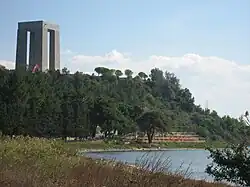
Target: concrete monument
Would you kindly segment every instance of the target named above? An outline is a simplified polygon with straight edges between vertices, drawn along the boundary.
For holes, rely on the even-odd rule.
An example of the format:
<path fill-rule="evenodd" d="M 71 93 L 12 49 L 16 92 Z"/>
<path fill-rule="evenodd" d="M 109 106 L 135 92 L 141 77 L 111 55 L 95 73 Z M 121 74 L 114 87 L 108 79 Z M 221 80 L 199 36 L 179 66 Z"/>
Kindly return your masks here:
<path fill-rule="evenodd" d="M 60 69 L 60 45 L 59 26 L 57 25 L 42 21 L 32 21 L 30 22 L 19 22 L 18 25 L 17 35 L 16 58 L 16 68 L 27 68 L 27 33 L 30 32 L 29 56 L 29 69 L 33 69 L 37 64 L 42 72 L 47 69 L 51 70 L 55 70 Z M 48 31 L 50 34 L 49 46 L 48 43 Z M 48 46 L 49 48 L 49 60 L 48 58 Z M 48 60 L 50 65 L 48 67 Z"/>

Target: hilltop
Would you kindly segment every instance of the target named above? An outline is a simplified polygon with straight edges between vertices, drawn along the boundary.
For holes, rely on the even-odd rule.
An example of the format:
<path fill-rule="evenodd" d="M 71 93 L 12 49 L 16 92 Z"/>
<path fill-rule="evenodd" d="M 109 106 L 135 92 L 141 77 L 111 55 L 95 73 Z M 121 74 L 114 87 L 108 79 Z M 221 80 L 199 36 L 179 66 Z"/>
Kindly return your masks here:
<path fill-rule="evenodd" d="M 124 73 L 119 70 L 110 69 L 103 67 L 94 68 L 98 76 L 80 73 L 79 71 L 71 75 L 65 67 L 61 74 L 59 71 L 39 72 L 33 73 L 29 71 L 12 71 L 0 68 L 0 131 L 6 135 L 28 135 L 38 137 L 65 137 L 69 136 L 78 137 L 96 136 L 96 127 L 100 126 L 106 137 L 112 136 L 114 131 L 118 131 L 119 135 L 123 135 L 137 130 L 144 131 L 150 130 L 149 126 L 138 125 L 138 119 L 144 114 L 144 123 L 147 115 L 147 119 L 160 119 L 155 121 L 160 121 L 160 125 L 155 127 L 158 131 L 179 131 L 194 132 L 208 140 L 212 140 L 232 142 L 240 141 L 245 137 L 250 137 L 250 128 L 245 125 L 244 121 L 227 116 L 220 117 L 215 111 L 211 111 L 194 104 L 195 99 L 189 89 L 181 86 L 178 78 L 172 73 L 155 68 L 151 70 L 149 75 L 141 71 L 138 75 L 133 75 L 132 70 L 127 69 Z M 125 78 L 120 77 L 124 74 Z M 150 112 L 150 115 L 145 114 Z"/>

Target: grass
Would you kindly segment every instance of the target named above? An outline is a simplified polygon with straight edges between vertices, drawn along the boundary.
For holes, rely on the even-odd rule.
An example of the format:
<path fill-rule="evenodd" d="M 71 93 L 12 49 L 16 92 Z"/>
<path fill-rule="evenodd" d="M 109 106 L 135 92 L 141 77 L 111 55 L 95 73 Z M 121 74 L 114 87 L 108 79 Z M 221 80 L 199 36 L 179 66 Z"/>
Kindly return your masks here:
<path fill-rule="evenodd" d="M 137 143 L 125 144 L 121 142 L 117 141 L 117 142 L 110 140 L 112 141 L 106 141 L 99 140 L 95 141 L 91 141 L 73 142 L 67 142 L 67 144 L 70 148 L 77 149 L 101 149 L 105 150 L 110 149 L 130 149 L 147 148 L 151 147 L 172 148 L 176 148 L 199 149 L 204 149 L 207 147 L 222 148 L 226 147 L 227 143 L 217 141 L 207 142 L 169 142 L 157 144 L 153 144 L 150 146 L 147 144 Z"/>
<path fill-rule="evenodd" d="M 89 158 L 76 156 L 76 152 L 72 151 L 72 148 L 63 142 L 44 139 L 23 137 L 17 137 L 13 139 L 6 137 L 0 139 L 0 187 L 5 187 L 9 186 L 14 187 L 57 187 L 76 187 L 80 186 L 95 187 L 162 187 L 168 186 L 171 187 L 187 187 L 191 186 L 198 187 L 222 187 L 226 185 L 186 179 L 182 176 L 178 174 L 163 174 L 159 166 L 163 166 L 163 162 L 157 162 L 151 170 L 146 170 L 151 162 L 143 162 L 143 168 L 130 167 L 120 163 L 111 161 L 107 162 L 99 160 L 94 160 Z"/>
<path fill-rule="evenodd" d="M 98 140 L 94 141 L 83 141 L 81 142 L 77 141 L 67 142 L 67 144 L 69 148 L 78 149 L 126 149 L 135 148 L 139 146 L 140 145 L 131 144 L 133 145 L 126 145 L 122 143 L 117 142 L 117 143 L 114 141 L 109 141 Z"/>

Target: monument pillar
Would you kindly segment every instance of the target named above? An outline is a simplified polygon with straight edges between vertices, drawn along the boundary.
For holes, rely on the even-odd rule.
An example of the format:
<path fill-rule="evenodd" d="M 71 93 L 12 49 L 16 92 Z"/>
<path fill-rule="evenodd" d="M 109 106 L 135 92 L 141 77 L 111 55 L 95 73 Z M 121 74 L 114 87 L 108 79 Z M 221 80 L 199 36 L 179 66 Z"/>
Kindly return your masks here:
<path fill-rule="evenodd" d="M 30 32 L 30 38 L 29 53 L 29 67 L 30 71 L 35 64 L 32 64 L 36 62 L 36 57 L 35 59 L 36 55 L 36 49 L 35 51 L 36 47 L 36 40 L 35 36 L 36 38 L 35 32 Z"/>
<path fill-rule="evenodd" d="M 33 69 L 37 63 L 42 71 L 48 70 L 55 70 L 60 69 L 60 47 L 59 26 L 57 25 L 42 21 L 32 21 L 30 22 L 19 22 L 18 25 L 17 38 L 16 61 L 16 68 L 25 67 L 26 69 L 27 63 L 27 32 L 30 32 L 29 59 L 29 69 Z M 48 45 L 48 32 L 50 32 L 50 37 L 49 46 Z M 50 46 L 49 56 L 49 60 L 48 57 L 48 48 Z"/>
<path fill-rule="evenodd" d="M 36 60 L 32 63 L 34 67 L 34 65 L 38 64 L 41 70 L 42 71 L 46 71 L 44 70 L 49 69 L 48 66 L 48 36 L 47 29 L 43 28 L 38 30 L 35 32 L 36 37 L 35 37 L 36 42 L 35 46 L 36 56 L 35 54 L 36 58 L 35 58 Z"/>
<path fill-rule="evenodd" d="M 16 64 L 16 68 L 26 68 L 27 54 L 27 31 L 23 29 L 18 29 L 17 32 L 17 38 L 16 55 L 16 62 L 19 62 L 17 63 Z"/>
<path fill-rule="evenodd" d="M 50 33 L 50 46 L 49 57 L 50 55 L 49 64 L 49 69 L 60 69 L 60 39 L 59 32 L 57 31 L 51 30 L 49 31 Z"/>

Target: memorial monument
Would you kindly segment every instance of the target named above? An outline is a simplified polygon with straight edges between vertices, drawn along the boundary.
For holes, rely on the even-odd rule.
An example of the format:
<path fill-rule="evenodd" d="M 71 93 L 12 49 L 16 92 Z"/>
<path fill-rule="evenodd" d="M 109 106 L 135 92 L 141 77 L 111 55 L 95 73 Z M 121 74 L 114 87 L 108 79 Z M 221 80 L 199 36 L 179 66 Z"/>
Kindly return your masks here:
<path fill-rule="evenodd" d="M 50 70 L 56 70 L 60 69 L 60 42 L 59 29 L 59 25 L 53 24 L 47 22 L 41 21 L 32 21 L 28 22 L 19 22 L 18 25 L 17 35 L 16 56 L 16 68 L 22 68 L 27 69 L 27 47 L 28 39 L 27 41 L 28 32 L 30 32 L 29 57 L 29 63 L 28 68 L 32 70 L 36 65 L 41 71 Z M 48 32 L 50 33 L 49 42 L 49 46 L 48 43 Z M 49 60 L 48 57 L 48 51 L 49 53 Z"/>

